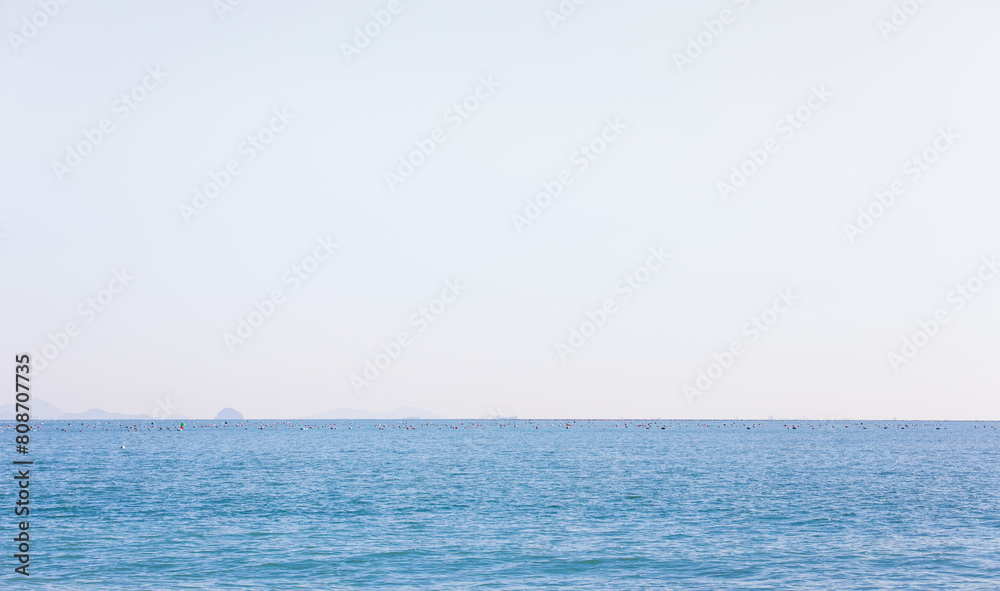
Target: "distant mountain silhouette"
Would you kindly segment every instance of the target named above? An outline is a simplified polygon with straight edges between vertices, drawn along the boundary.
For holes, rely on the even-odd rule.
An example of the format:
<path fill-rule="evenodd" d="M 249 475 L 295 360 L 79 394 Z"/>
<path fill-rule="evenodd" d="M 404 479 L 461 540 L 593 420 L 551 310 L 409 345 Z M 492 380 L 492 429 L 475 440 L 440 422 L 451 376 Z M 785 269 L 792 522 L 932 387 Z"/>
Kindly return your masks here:
<path fill-rule="evenodd" d="M 376 419 L 431 419 L 435 420 L 446 419 L 446 417 L 415 407 L 404 406 L 392 411 L 386 412 L 372 412 L 354 409 L 343 408 L 335 409 L 319 415 L 308 417 L 310 419 L 344 419 L 353 420 Z"/>
<path fill-rule="evenodd" d="M 215 420 L 243 420 L 244 416 L 239 412 L 234 409 L 227 407 L 222 410 L 216 415 Z"/>
<path fill-rule="evenodd" d="M 40 399 L 33 398 L 27 404 L 31 420 L 51 420 L 56 419 L 65 413 L 60 409 Z M 15 420 L 15 403 L 0 406 L 0 420 Z"/>
<path fill-rule="evenodd" d="M 85 411 L 77 413 L 65 413 L 58 417 L 59 420 L 107 420 L 130 419 L 152 419 L 151 415 L 143 414 L 133 415 L 108 412 L 101 409 L 90 409 Z M 172 420 L 182 418 L 175 415 L 170 417 Z"/>
<path fill-rule="evenodd" d="M 32 398 L 28 405 L 31 420 L 158 420 L 190 420 L 186 416 L 175 414 L 168 417 L 152 417 L 146 414 L 127 414 L 110 412 L 100 409 L 90 409 L 82 412 L 68 413 L 40 399 Z M 417 419 L 440 420 L 448 418 L 417 407 L 404 406 L 388 412 L 372 412 L 356 409 L 338 408 L 319 415 L 307 417 L 309 419 L 339 419 L 354 420 L 377 419 Z M 214 420 L 244 420 L 244 415 L 234 409 L 227 407 L 217 414 Z M 15 419 L 15 404 L 0 405 L 0 420 L 9 421 Z"/>
<path fill-rule="evenodd" d="M 29 414 L 32 421 L 39 420 L 134 420 L 138 419 L 149 420 L 155 418 L 145 414 L 136 415 L 110 412 L 99 409 L 91 409 L 76 413 L 67 413 L 51 404 L 33 397 L 28 404 L 30 410 Z M 15 404 L 7 404 L 0 406 L 0 420 L 15 420 Z M 184 415 L 170 415 L 170 420 L 176 420 L 188 419 Z"/>

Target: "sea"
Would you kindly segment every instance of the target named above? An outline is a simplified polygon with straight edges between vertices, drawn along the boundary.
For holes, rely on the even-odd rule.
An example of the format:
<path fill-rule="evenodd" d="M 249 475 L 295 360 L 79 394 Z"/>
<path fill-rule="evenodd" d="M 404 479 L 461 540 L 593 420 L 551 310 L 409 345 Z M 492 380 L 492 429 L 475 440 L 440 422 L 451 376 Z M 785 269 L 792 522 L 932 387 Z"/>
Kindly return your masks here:
<path fill-rule="evenodd" d="M 855 421 L 497 420 L 433 421 L 413 419 L 386 421 L 183 421 L 50 421 L 33 424 L 28 455 L 15 455 L 13 423 L 0 423 L 7 458 L 30 459 L 30 577 L 14 573 L 18 517 L 14 516 L 17 487 L 12 466 L 0 487 L 2 589 L 104 590 L 241 589 L 679 589 L 897 589 L 901 590 L 1000 589 L 1000 422 Z"/>

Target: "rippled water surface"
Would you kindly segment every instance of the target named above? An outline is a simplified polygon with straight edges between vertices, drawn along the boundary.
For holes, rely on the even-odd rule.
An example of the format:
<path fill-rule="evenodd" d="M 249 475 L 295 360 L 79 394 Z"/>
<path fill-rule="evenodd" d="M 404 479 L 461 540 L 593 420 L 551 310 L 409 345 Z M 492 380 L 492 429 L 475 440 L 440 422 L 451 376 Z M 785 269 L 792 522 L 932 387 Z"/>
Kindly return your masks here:
<path fill-rule="evenodd" d="M 97 590 L 430 588 L 441 589 L 603 588 L 619 589 L 999 589 L 1000 580 L 1000 425 L 993 423 L 817 423 L 648 421 L 403 421 L 249 422 L 187 421 L 182 432 L 178 422 L 46 422 L 32 432 L 31 579 L 12 576 L 14 481 L 2 486 L 5 568 L 0 587 Z"/>

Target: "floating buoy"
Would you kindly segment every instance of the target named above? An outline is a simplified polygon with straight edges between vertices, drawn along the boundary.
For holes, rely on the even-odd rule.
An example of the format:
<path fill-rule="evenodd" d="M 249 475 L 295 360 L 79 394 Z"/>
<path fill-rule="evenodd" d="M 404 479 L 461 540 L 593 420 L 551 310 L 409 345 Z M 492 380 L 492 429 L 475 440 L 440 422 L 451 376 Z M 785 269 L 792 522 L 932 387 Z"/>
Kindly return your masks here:
<path fill-rule="evenodd" d="M 125 446 L 123 445 L 122 444 L 121 449 L 125 449 Z"/>

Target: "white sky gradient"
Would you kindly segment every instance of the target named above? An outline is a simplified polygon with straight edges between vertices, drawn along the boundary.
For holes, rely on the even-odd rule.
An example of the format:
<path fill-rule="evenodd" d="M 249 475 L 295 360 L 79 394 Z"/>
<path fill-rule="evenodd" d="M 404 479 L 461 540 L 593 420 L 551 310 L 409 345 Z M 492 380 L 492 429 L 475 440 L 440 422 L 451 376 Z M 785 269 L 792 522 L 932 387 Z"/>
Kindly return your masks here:
<path fill-rule="evenodd" d="M 976 275 L 985 256 L 1000 255 L 998 3 L 972 0 L 928 1 L 886 38 L 878 27 L 901 1 L 587 1 L 553 30 L 545 16 L 559 1 L 409 1 L 350 63 L 340 47 L 390 2 L 246 1 L 220 18 L 211 0 L 69 2 L 22 44 L 12 40 L 40 8 L 37 1 L 15 0 L 0 6 L 0 267 L 0 341 L 12 373 L 15 353 L 40 352 L 72 321 L 81 328 L 35 375 L 32 394 L 70 412 L 93 408 L 151 415 L 165 396 L 187 417 L 210 417 L 227 405 L 251 417 L 296 418 L 344 407 L 381 411 L 407 405 L 455 418 L 497 413 L 522 417 L 819 418 L 1000 419 L 1000 274 L 958 310 L 948 292 Z M 240 162 L 241 174 L 189 223 L 178 210 L 232 158 Z M 510 218 L 565 169 L 573 170 L 574 182 L 520 234 Z M 439 126 L 448 138 L 393 192 L 384 175 Z M 274 289 L 282 289 L 285 301 L 232 353 L 223 338 Z M 898 178 L 907 191 L 853 243 L 843 228 Z M 726 201 L 716 184 L 771 137 L 780 148 Z M 616 300 L 617 312 L 564 363 L 556 348 L 607 299 Z M 356 391 L 350 379 L 402 330 L 413 340 L 371 384 Z M 77 169 L 59 179 L 52 167 L 106 117 L 115 127 Z M 941 308 L 950 318 L 908 362 L 894 369 L 888 356 Z M 673 56 L 725 9 L 734 16 L 718 37 L 681 72 Z M 717 381 L 689 401 L 683 391 L 737 338 L 746 350 Z M 903 173 L 904 165 L 950 126 L 959 137 L 916 182 Z M 454 278 L 469 286 L 424 332 L 409 320 Z M 806 102 L 815 86 L 833 94 L 790 139 L 775 130 L 777 120 Z M 754 343 L 740 329 L 774 302 L 780 288 L 799 299 Z M 615 287 L 659 246 L 672 255 L 628 301 Z M 281 278 L 328 237 L 340 247 L 296 290 Z M 295 116 L 251 162 L 239 150 L 242 141 L 267 126 L 275 108 Z M 610 117 L 626 127 L 602 154 L 579 173 L 573 152 L 600 135 Z M 122 121 L 113 104 L 156 67 L 168 76 Z M 491 76 L 500 86 L 455 130 L 444 114 Z M 98 314 L 79 313 L 124 268 L 134 279 Z"/>

